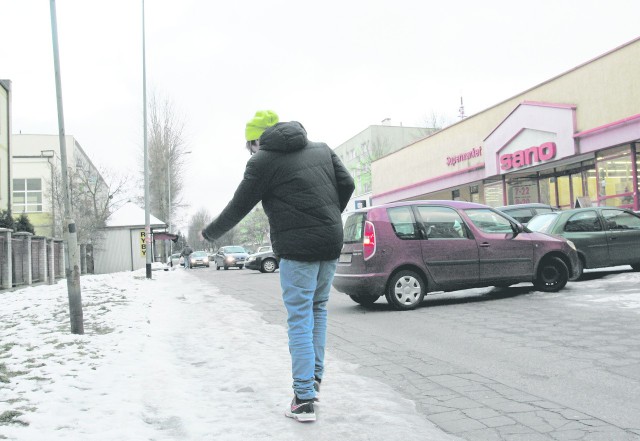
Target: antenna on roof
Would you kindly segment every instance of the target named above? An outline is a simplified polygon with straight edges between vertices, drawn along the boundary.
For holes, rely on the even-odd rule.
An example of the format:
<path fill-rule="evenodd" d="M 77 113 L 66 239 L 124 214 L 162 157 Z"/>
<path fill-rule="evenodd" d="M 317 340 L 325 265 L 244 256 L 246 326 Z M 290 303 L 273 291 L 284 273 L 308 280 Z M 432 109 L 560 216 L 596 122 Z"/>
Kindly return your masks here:
<path fill-rule="evenodd" d="M 461 95 L 460 102 L 459 113 L 459 117 L 461 120 L 465 118 L 466 116 L 464 112 L 464 109 L 463 98 Z"/>

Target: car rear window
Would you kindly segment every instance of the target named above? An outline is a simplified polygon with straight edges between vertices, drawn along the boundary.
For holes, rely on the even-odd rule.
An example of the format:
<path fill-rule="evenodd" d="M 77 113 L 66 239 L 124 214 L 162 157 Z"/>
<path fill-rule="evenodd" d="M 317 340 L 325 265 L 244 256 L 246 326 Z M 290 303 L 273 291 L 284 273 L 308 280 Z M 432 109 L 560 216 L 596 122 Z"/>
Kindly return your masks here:
<path fill-rule="evenodd" d="M 558 214 L 550 213 L 548 214 L 541 214 L 534 217 L 527 223 L 527 228 L 533 231 L 543 232 L 547 232 L 552 224 L 557 218 Z"/>
<path fill-rule="evenodd" d="M 366 215 L 363 213 L 356 213 L 347 217 L 345 223 L 343 231 L 344 239 L 344 243 L 352 243 L 361 242 L 363 239 L 363 234 L 364 222 Z"/>
<path fill-rule="evenodd" d="M 514 209 L 504 210 L 503 212 L 507 214 L 516 220 L 521 223 L 527 223 L 533 216 L 532 212 L 530 208 L 518 208 Z"/>
<path fill-rule="evenodd" d="M 246 253 L 246 251 L 243 247 L 239 246 L 232 246 L 230 247 L 226 247 L 224 248 L 224 252 L 231 253 Z"/>

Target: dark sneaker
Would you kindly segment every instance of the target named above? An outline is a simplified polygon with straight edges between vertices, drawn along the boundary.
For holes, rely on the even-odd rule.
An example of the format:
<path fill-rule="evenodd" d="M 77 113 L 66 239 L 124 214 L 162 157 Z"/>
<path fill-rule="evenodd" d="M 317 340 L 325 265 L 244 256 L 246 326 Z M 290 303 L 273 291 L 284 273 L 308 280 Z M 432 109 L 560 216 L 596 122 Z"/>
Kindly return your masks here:
<path fill-rule="evenodd" d="M 301 422 L 307 422 L 316 421 L 316 417 L 313 404 L 314 399 L 308 400 L 300 400 L 295 395 L 292 401 L 285 411 L 285 416 L 289 417 Z"/>

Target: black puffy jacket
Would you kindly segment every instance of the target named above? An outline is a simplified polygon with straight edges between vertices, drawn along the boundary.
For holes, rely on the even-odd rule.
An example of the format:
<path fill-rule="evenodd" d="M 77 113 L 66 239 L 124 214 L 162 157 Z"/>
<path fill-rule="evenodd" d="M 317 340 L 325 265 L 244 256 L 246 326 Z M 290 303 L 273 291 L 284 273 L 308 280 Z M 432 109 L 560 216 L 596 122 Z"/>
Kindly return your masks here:
<path fill-rule="evenodd" d="M 260 138 L 260 150 L 248 160 L 243 179 L 232 199 L 219 216 L 201 232 L 205 239 L 214 240 L 232 228 L 246 216 L 261 199 L 270 224 L 272 246 L 275 254 L 286 259 L 305 261 L 315 261 L 335 259 L 340 255 L 343 239 L 341 215 L 354 191 L 354 181 L 336 154 L 324 143 L 310 142 L 302 125 L 296 121 L 280 123 L 268 128 Z"/>

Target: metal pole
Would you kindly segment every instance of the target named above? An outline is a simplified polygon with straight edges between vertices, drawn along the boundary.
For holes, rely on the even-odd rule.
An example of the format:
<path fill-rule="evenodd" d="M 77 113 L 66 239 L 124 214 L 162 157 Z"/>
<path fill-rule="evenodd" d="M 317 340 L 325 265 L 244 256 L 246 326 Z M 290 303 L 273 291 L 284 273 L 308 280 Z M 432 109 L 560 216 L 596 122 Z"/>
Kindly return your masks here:
<path fill-rule="evenodd" d="M 168 221 L 168 232 L 171 233 L 172 226 L 171 221 L 171 208 L 172 210 L 171 203 L 171 174 L 170 170 L 171 152 L 167 162 L 167 171 L 168 193 L 168 215 L 167 213 Z M 169 258 L 171 258 L 172 252 L 172 240 L 169 239 Z"/>
<path fill-rule="evenodd" d="M 152 258 L 151 254 L 152 250 L 150 246 L 151 242 L 150 216 L 149 205 L 149 177 L 148 164 L 149 160 L 148 156 L 147 133 L 147 109 L 146 86 L 146 60 L 145 37 L 145 15 L 144 0 L 142 0 L 142 50 L 143 72 L 143 111 L 144 151 L 144 190 L 145 212 L 145 245 L 146 267 L 146 278 L 151 280 L 152 276 L 151 267 Z"/>
<path fill-rule="evenodd" d="M 66 275 L 71 327 L 71 332 L 75 334 L 84 334 L 80 279 L 80 257 L 78 253 L 76 224 L 71 217 L 71 206 L 69 198 L 69 191 L 67 169 L 67 161 L 63 109 L 61 87 L 61 81 L 59 60 L 56 11 L 55 0 L 50 0 L 51 19 L 56 89 L 60 147 L 65 221 L 64 236 L 66 244 L 65 251 L 66 257 Z"/>

